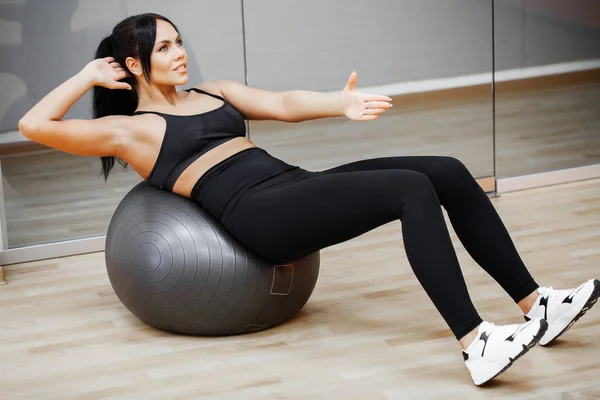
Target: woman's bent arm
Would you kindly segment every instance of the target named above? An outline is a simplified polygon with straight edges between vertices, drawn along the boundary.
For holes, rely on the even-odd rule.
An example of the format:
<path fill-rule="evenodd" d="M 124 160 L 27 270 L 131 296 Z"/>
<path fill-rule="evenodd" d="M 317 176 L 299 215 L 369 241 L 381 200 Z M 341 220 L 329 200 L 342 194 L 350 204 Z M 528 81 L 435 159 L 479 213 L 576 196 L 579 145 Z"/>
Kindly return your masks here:
<path fill-rule="evenodd" d="M 61 120 L 72 105 L 86 93 L 95 83 L 94 79 L 84 69 L 80 72 L 66 81 L 51 92 L 33 107 L 19 122 L 19 129 L 24 136 L 31 140 L 64 152 L 87 156 L 116 156 L 121 157 L 125 153 L 129 135 L 128 116 L 108 116 L 91 120 L 79 119 Z"/>

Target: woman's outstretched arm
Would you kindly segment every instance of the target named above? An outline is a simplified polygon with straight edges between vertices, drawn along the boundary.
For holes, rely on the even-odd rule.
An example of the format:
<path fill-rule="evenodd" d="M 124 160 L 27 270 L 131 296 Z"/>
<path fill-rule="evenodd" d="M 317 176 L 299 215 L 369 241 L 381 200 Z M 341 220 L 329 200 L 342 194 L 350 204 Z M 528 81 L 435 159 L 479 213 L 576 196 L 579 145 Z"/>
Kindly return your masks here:
<path fill-rule="evenodd" d="M 252 88 L 234 81 L 217 81 L 198 86 L 201 88 L 219 90 L 224 97 L 249 120 L 278 120 L 286 122 L 298 122 L 320 118 L 344 116 L 357 121 L 374 120 L 391 106 L 391 98 L 386 96 L 366 94 L 355 91 L 357 75 L 354 71 L 350 76 L 348 83 L 341 92 L 327 93 L 312 91 L 296 90 L 280 92 L 273 92 Z"/>

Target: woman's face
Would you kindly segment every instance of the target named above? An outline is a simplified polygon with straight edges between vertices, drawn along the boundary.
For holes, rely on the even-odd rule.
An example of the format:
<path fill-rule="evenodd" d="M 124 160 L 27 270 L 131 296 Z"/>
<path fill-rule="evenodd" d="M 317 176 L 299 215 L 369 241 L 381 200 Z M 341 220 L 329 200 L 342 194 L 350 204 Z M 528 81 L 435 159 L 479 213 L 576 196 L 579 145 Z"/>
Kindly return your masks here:
<path fill-rule="evenodd" d="M 156 21 L 156 39 L 152 51 L 150 60 L 151 64 L 151 80 L 153 84 L 162 85 L 182 85 L 186 84 L 188 80 L 187 65 L 187 54 L 184 48 L 181 37 L 169 22 L 158 19 Z"/>

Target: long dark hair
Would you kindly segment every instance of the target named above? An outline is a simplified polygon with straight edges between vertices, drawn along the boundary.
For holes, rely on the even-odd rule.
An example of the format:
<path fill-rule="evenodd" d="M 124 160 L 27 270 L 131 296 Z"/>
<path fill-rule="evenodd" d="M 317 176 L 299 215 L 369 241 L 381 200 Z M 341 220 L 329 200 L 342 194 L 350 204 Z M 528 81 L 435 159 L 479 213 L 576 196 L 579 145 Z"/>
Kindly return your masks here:
<path fill-rule="evenodd" d="M 112 34 L 106 37 L 101 41 L 95 54 L 95 58 L 113 57 L 127 71 L 126 61 L 127 57 L 140 58 L 145 80 L 149 85 L 151 70 L 150 59 L 156 36 L 156 20 L 161 19 L 171 24 L 179 34 L 177 27 L 167 18 L 158 14 L 146 13 L 128 17 L 116 25 L 113 29 Z M 130 75 L 121 80 L 132 86 L 133 90 L 113 90 L 98 86 L 93 86 L 93 115 L 95 119 L 111 115 L 133 115 L 139 101 L 135 76 L 129 71 Z M 119 157 L 109 156 L 101 156 L 102 166 L 102 173 L 106 182 L 109 173 L 116 161 L 126 169 L 127 163 Z"/>

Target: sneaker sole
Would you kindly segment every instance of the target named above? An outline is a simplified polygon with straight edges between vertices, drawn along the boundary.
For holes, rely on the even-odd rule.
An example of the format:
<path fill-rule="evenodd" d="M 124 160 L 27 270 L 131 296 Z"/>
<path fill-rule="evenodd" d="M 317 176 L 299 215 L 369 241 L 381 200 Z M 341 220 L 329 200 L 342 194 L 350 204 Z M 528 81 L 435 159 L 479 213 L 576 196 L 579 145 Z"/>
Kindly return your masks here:
<path fill-rule="evenodd" d="M 594 280 L 594 289 L 591 294 L 587 301 L 583 307 L 576 316 L 572 319 L 568 325 L 553 338 L 544 344 L 540 343 L 541 346 L 547 346 L 562 335 L 590 309 L 597 301 L 600 296 L 600 280 Z"/>
<path fill-rule="evenodd" d="M 525 354 L 533 347 L 536 345 L 545 333 L 548 328 L 548 322 L 542 319 L 540 322 L 540 328 L 529 344 L 525 345 L 524 343 L 522 351 L 515 356 L 515 358 L 509 358 L 509 363 L 501 370 L 496 374 L 482 383 L 475 385 L 480 386 L 492 380 L 507 370 L 511 366 L 512 366 L 514 362 Z"/>

